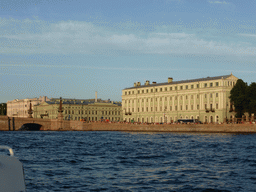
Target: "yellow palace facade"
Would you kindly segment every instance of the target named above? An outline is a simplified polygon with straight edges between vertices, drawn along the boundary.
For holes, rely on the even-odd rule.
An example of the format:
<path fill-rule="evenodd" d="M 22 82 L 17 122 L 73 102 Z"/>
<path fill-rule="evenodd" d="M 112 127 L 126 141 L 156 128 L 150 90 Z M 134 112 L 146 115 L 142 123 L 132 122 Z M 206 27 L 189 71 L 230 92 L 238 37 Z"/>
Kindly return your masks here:
<path fill-rule="evenodd" d="M 218 123 L 224 122 L 227 120 L 233 120 L 235 116 L 234 108 L 229 99 L 230 93 L 238 78 L 231 74 L 229 75 L 203 78 L 187 80 L 175 81 L 171 78 L 168 78 L 168 82 L 160 83 L 146 81 L 144 85 L 142 85 L 138 82 L 134 83 L 134 86 L 122 90 L 122 101 L 123 119 L 129 122 L 133 121 L 137 122 L 160 123 L 170 123 L 178 120 L 179 119 L 196 119 L 202 122 L 211 123 L 219 122 Z"/>

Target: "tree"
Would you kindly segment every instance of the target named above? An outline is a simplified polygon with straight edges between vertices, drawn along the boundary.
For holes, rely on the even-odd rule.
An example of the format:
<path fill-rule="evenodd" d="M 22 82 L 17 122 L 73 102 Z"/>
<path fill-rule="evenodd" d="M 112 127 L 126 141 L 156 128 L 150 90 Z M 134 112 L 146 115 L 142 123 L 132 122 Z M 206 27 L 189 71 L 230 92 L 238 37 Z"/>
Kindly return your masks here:
<path fill-rule="evenodd" d="M 249 114 L 250 116 L 253 112 L 254 113 L 256 114 L 256 83 L 254 82 L 255 83 L 251 83 L 251 85 L 247 87 L 246 92 L 247 103 L 246 104 L 246 110 Z"/>
<path fill-rule="evenodd" d="M 236 115 L 237 118 L 241 118 L 243 114 L 247 111 L 249 104 L 247 97 L 247 91 L 248 93 L 252 90 L 247 89 L 247 83 L 245 83 L 242 79 L 238 79 L 235 86 L 232 89 L 230 93 L 231 94 L 230 97 L 231 102 L 234 104 Z"/>

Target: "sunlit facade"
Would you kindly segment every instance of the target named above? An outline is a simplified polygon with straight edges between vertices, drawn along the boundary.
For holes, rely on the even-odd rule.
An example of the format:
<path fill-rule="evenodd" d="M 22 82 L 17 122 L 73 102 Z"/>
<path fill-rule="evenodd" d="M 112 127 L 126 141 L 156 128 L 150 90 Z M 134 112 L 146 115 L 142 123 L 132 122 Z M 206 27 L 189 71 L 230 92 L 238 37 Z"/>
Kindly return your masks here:
<path fill-rule="evenodd" d="M 179 119 L 197 119 L 202 122 L 211 123 L 217 122 L 220 123 L 226 121 L 226 119 L 231 120 L 233 119 L 235 114 L 233 105 L 231 105 L 229 98 L 231 90 L 235 84 L 238 78 L 232 75 L 229 75 L 195 79 L 180 81 L 175 81 L 171 78 L 168 78 L 168 82 L 164 83 L 159 83 L 146 81 L 144 85 L 141 85 L 140 82 L 134 83 L 134 86 L 122 90 L 122 108 L 124 116 L 123 115 L 124 120 L 129 122 L 133 121 L 137 122 L 160 123 L 169 123 L 177 121 Z"/>
<path fill-rule="evenodd" d="M 90 99 L 85 100 L 77 99 L 63 99 L 62 103 L 63 117 L 64 120 L 77 120 L 94 121 L 107 120 L 118 122 L 123 120 L 122 117 L 123 117 L 122 112 L 121 102 L 111 102 L 110 100 L 106 100 L 96 99 L 98 100 Z M 51 101 L 42 103 L 38 105 L 34 106 L 34 118 L 52 119 L 56 119 L 58 118 L 60 99 L 51 99 Z"/>

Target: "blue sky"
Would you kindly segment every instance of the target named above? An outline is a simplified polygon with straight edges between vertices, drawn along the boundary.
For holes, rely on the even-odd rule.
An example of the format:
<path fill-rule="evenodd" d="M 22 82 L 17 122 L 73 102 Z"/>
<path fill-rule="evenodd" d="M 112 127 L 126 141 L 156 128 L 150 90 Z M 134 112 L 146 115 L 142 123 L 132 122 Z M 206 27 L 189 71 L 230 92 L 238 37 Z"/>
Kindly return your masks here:
<path fill-rule="evenodd" d="M 0 7 L 0 102 L 7 102 L 7 100 L 30 98 L 42 96 L 84 99 L 94 97 L 96 90 L 99 98 L 121 101 L 121 89 L 133 86 L 134 82 L 139 81 L 143 84 L 146 80 L 160 82 L 167 82 L 167 77 L 173 77 L 174 81 L 212 76 L 225 75 L 232 73 L 237 77 L 242 79 L 249 84 L 255 82 L 256 68 L 256 1 L 252 0 L 243 1 L 239 0 L 222 1 L 208 0 L 99 0 L 92 1 L 81 0 L 34 0 L 0 0 Z"/>

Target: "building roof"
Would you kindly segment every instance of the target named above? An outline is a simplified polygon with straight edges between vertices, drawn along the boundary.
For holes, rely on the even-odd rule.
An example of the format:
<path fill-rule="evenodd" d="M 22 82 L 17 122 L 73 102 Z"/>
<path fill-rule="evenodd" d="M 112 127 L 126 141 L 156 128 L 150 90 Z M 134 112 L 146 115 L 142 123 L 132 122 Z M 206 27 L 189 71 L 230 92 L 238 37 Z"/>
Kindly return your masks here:
<path fill-rule="evenodd" d="M 170 83 L 166 82 L 162 83 L 151 84 L 147 85 L 133 86 L 134 87 L 125 88 L 124 90 L 137 88 L 152 87 L 158 86 L 169 85 L 178 84 L 187 83 L 198 82 L 203 81 L 216 80 L 221 79 L 225 79 L 233 75 L 231 74 L 229 75 L 218 76 L 212 77 L 200 78 L 196 79 L 186 80 L 177 81 L 173 81 Z"/>
<path fill-rule="evenodd" d="M 96 102 L 95 103 L 95 99 L 81 100 L 69 99 L 71 100 L 66 101 L 62 101 L 62 104 L 69 104 L 82 105 L 97 104 L 114 104 L 118 106 L 121 106 L 121 102 L 113 102 L 113 103 L 109 100 L 99 100 Z M 58 100 L 51 100 L 53 101 L 49 101 L 43 102 L 48 104 L 50 105 L 54 104 L 58 104 L 61 102 Z M 39 104 L 35 106 L 41 105 Z M 42 102 L 41 104 L 43 104 Z"/>

